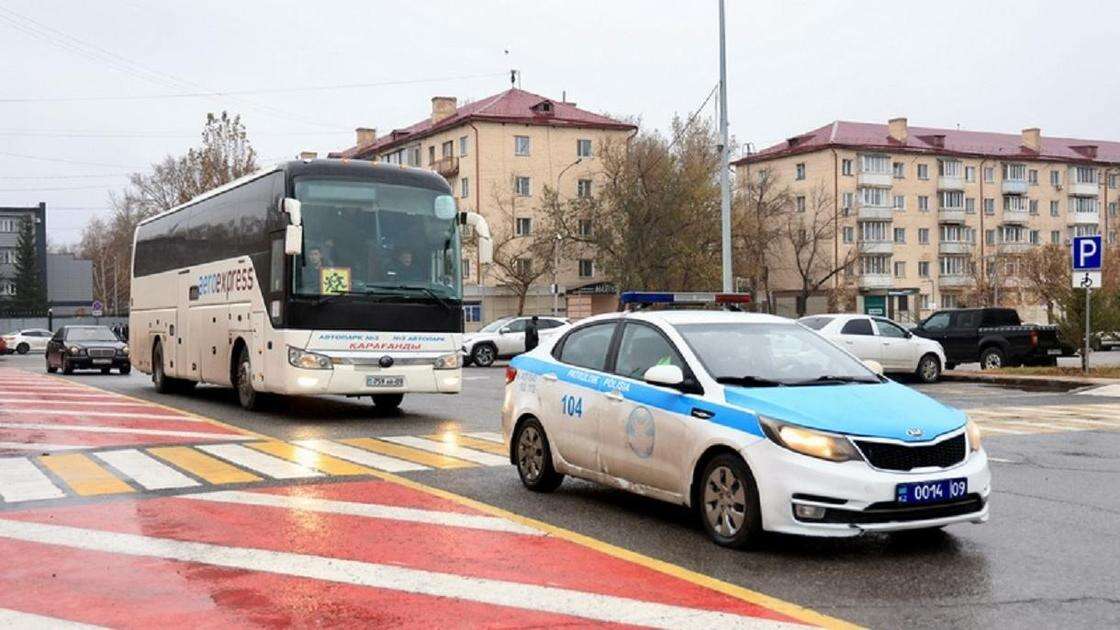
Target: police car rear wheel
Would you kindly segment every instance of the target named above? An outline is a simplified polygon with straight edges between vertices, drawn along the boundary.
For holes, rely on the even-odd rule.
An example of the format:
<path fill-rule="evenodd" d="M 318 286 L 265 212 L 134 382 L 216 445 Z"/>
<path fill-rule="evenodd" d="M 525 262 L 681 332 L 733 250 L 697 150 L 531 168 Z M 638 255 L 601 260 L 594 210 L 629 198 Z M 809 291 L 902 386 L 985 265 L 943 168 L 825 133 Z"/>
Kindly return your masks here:
<path fill-rule="evenodd" d="M 553 465 L 548 441 L 542 426 L 536 419 L 530 418 L 520 426 L 514 442 L 514 457 L 522 483 L 530 490 L 538 492 L 551 492 L 561 485 L 564 476 L 556 471 Z"/>
<path fill-rule="evenodd" d="M 738 456 L 727 453 L 716 456 L 708 463 L 702 476 L 703 486 L 700 490 L 698 509 L 706 531 L 711 539 L 719 545 L 734 548 L 744 548 L 754 545 L 760 537 L 762 530 L 756 483 L 748 468 Z"/>

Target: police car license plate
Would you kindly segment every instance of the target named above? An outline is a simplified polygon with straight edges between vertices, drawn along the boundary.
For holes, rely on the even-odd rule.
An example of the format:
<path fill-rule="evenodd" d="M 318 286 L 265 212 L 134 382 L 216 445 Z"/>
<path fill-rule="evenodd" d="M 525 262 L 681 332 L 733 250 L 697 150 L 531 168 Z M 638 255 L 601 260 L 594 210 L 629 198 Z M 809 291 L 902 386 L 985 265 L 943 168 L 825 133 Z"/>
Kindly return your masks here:
<path fill-rule="evenodd" d="M 943 502 L 963 498 L 967 493 L 967 478 L 956 478 L 922 482 L 896 484 L 896 502 L 902 504 L 923 504 Z"/>
<path fill-rule="evenodd" d="M 404 376 L 366 376 L 366 383 L 367 387 L 404 387 Z"/>

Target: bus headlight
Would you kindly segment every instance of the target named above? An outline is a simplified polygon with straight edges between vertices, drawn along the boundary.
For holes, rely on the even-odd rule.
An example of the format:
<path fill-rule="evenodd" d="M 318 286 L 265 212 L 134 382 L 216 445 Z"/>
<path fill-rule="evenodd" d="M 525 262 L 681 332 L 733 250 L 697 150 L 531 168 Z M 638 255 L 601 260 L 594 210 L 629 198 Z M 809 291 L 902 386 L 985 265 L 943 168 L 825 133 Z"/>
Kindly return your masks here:
<path fill-rule="evenodd" d="M 783 423 L 763 416 L 759 416 L 760 423 L 767 436 L 776 443 L 790 450 L 816 458 L 839 462 L 862 459 L 854 447 L 845 437 Z"/>
<path fill-rule="evenodd" d="M 457 369 L 461 367 L 461 355 L 458 353 L 450 353 L 439 356 L 435 360 L 434 365 L 434 369 L 439 370 L 444 370 Z"/>
<path fill-rule="evenodd" d="M 330 357 L 325 355 L 306 351 L 294 347 L 288 346 L 288 360 L 291 365 L 298 368 L 307 369 L 320 369 L 325 370 L 334 369 Z"/>

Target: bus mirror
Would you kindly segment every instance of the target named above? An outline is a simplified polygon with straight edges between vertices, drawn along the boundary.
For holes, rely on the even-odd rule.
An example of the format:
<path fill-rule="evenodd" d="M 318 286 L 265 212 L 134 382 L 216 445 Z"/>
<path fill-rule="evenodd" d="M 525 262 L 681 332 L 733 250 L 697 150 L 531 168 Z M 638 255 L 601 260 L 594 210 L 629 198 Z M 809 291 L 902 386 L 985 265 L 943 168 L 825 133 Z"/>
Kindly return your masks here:
<path fill-rule="evenodd" d="M 435 198 L 434 205 L 434 213 L 437 218 L 443 220 L 450 220 L 455 219 L 457 215 L 457 211 L 454 198 L 449 195 L 440 195 Z"/>
<path fill-rule="evenodd" d="M 294 225 L 290 225 L 286 227 L 285 236 L 285 254 L 292 255 L 297 255 L 302 254 L 303 246 L 303 230 L 302 226 Z"/>
<path fill-rule="evenodd" d="M 478 238 L 478 251 L 480 264 L 489 264 L 493 262 L 493 249 L 491 233 L 488 223 L 482 215 L 474 212 L 467 212 L 465 215 L 465 223 L 472 227 Z"/>
<path fill-rule="evenodd" d="M 301 203 L 299 200 L 292 198 L 284 198 L 282 204 L 283 211 L 289 215 L 291 225 L 296 226 L 300 226 L 302 223 L 301 210 Z"/>

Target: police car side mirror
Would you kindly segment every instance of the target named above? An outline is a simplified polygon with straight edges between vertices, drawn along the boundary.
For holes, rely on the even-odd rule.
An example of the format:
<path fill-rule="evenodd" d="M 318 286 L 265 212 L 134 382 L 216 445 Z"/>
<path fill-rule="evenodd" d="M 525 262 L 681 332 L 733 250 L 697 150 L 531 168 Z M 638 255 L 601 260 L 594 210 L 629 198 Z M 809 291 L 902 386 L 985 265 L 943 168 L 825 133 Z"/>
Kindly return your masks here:
<path fill-rule="evenodd" d="M 655 365 L 646 370 L 642 379 L 651 384 L 669 387 L 678 388 L 684 383 L 684 375 L 682 371 L 678 366 L 672 365 Z"/>

